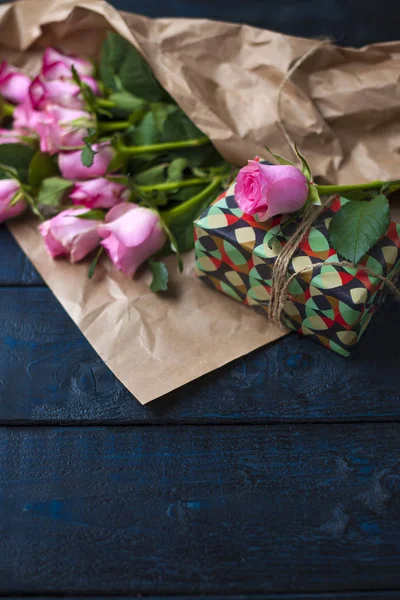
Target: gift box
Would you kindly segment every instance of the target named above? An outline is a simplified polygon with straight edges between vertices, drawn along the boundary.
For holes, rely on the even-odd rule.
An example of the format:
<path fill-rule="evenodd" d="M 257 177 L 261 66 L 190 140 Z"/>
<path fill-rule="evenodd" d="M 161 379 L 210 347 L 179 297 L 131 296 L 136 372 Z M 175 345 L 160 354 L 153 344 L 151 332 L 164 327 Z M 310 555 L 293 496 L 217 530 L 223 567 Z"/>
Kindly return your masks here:
<path fill-rule="evenodd" d="M 284 309 L 283 323 L 291 329 L 318 341 L 327 347 L 344 356 L 348 355 L 352 346 L 357 343 L 385 295 L 385 285 L 378 275 L 393 279 L 400 270 L 400 225 L 392 221 L 386 234 L 363 258 L 357 267 L 348 267 L 336 265 L 341 260 L 330 244 L 328 231 L 331 218 L 347 200 L 338 196 L 319 216 L 305 235 L 289 263 L 287 277 L 299 273 L 290 283 Z M 199 278 L 210 286 L 251 307 L 268 315 L 273 269 L 278 256 L 298 226 L 299 220 L 286 215 L 280 215 L 261 223 L 239 209 L 235 201 L 233 184 L 195 222 L 196 271 Z"/>

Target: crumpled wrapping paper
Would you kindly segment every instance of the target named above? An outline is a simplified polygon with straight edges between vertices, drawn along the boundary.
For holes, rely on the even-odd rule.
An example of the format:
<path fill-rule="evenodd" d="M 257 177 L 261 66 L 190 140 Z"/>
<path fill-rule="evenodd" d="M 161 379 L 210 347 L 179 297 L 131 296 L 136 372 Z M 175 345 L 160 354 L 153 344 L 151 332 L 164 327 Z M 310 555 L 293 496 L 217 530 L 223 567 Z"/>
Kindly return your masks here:
<path fill-rule="evenodd" d="M 52 44 L 64 51 L 96 57 L 107 31 L 113 29 L 134 44 L 144 55 L 161 83 L 226 158 L 240 165 L 255 155 L 265 155 L 264 144 L 289 157 L 290 151 L 277 121 L 277 91 L 282 80 L 294 61 L 316 44 L 316 40 L 297 38 L 242 25 L 203 20 L 179 19 L 151 19 L 137 15 L 120 13 L 103 0 L 20 0 L 0 7 L 0 56 L 34 74 L 37 70 L 44 47 Z M 210 290 L 193 277 L 193 255 L 186 256 L 184 276 L 177 274 L 173 258 L 169 258 L 172 286 L 168 294 L 152 295 L 148 289 L 149 273 L 144 273 L 140 279 L 132 283 L 104 261 L 91 282 L 87 278 L 87 264 L 70 265 L 64 261 L 53 262 L 46 254 L 34 221 L 21 220 L 9 224 L 12 233 L 61 303 L 109 367 L 142 404 L 146 403 L 287 333 L 238 303 Z M 377 44 L 358 49 L 337 47 L 327 42 L 302 64 L 284 87 L 281 107 L 286 129 L 308 158 L 315 176 L 339 183 L 376 179 L 400 178 L 400 42 Z"/>

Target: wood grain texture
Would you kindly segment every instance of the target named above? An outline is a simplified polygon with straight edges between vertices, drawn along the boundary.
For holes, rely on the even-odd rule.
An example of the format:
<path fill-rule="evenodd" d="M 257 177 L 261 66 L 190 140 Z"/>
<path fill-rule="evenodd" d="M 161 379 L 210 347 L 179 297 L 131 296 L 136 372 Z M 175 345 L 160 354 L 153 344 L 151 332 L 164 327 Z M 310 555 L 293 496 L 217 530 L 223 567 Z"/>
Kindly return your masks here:
<path fill-rule="evenodd" d="M 156 594 L 244 594 L 257 593 L 392 590 L 400 588 L 400 471 L 398 446 L 400 424 L 287 425 L 244 427 L 197 427 L 193 426 L 116 428 L 0 428 L 0 548 L 1 564 L 0 593 L 61 594 Z"/>
<path fill-rule="evenodd" d="M 280 594 L 246 594 L 234 595 L 226 594 L 216 596 L 212 595 L 202 596 L 203 595 L 188 596 L 187 595 L 173 596 L 167 595 L 168 600 L 222 600 L 261 600 L 400 600 L 400 592 L 394 591 L 375 591 L 371 592 L 360 592 L 328 593 L 307 594 L 300 593 Z M 137 600 L 138 596 L 89 596 L 93 600 Z M 145 596 L 146 600 L 165 600 L 166 596 Z M 69 600 L 87 600 L 88 596 L 68 596 Z M 35 600 L 50 600 L 51 596 L 35 596 Z M 13 596 L 13 600 L 21 600 L 27 596 Z"/>
<path fill-rule="evenodd" d="M 188 385 L 145 407 L 141 406 L 107 368 L 47 288 L 10 288 L 0 288 L 0 423 L 152 423 L 224 423 L 288 421 L 397 420 L 400 414 L 400 398 L 398 364 L 398 341 L 400 337 L 400 306 L 394 301 L 387 303 L 373 320 L 366 334 L 350 358 L 343 358 L 309 340 L 293 334 Z"/>
<path fill-rule="evenodd" d="M 4 224 L 0 226 L 0 254 L 1 258 L 0 271 L 0 286 L 9 285 L 20 285 L 24 286 L 37 285 L 44 285 L 44 282 L 35 269 L 32 264 L 19 247 Z"/>

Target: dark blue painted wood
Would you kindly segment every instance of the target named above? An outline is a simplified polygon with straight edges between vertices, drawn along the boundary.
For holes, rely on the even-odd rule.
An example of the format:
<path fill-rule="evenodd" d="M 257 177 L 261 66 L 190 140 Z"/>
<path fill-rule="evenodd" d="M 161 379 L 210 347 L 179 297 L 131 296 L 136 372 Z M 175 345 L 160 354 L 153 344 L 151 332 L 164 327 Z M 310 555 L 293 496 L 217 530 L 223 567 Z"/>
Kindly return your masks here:
<path fill-rule="evenodd" d="M 263 594 L 237 595 L 223 594 L 223 600 L 400 600 L 400 592 L 394 591 L 374 591 L 370 593 L 366 592 L 324 593 L 301 594 Z M 221 596 L 192 596 L 183 595 L 179 596 L 168 596 L 168 600 L 221 600 Z M 94 600 L 137 600 L 137 597 L 119 596 L 89 596 Z M 86 600 L 88 596 L 69 596 L 69 600 Z M 146 596 L 146 600 L 162 600 L 166 596 Z M 49 600 L 53 597 L 35 596 L 36 600 Z M 16 600 L 21 600 L 26 596 L 12 597 Z"/>
<path fill-rule="evenodd" d="M 378 9 L 375 0 L 326 0 L 322 3 L 318 0 L 287 0 L 278 3 L 274 0 L 233 0 L 218 2 L 210 0 L 141 0 L 110 0 L 110 3 L 120 10 L 145 14 L 152 17 L 174 17 L 209 18 L 227 21 L 245 23 L 293 35 L 310 37 L 327 36 L 334 38 L 339 44 L 362 45 L 374 42 L 395 40 L 399 38 L 400 18 L 394 0 L 380 0 Z M 1 5 L 9 0 L 0 0 Z"/>
<path fill-rule="evenodd" d="M 400 337 L 400 305 L 390 300 L 378 314 L 351 358 L 343 358 L 295 334 L 256 352 L 192 383 L 145 407 L 141 407 L 117 380 L 97 355 L 48 289 L 44 288 L 0 288 L 0 423 L 54 422 L 162 423 L 185 422 L 201 423 L 295 421 L 326 421 L 400 419 L 400 396 L 398 366 L 398 341 Z"/>
<path fill-rule="evenodd" d="M 44 285 L 43 281 L 29 260 L 12 237 L 5 225 L 1 225 L 0 228 L 0 285 Z"/>
<path fill-rule="evenodd" d="M 400 590 L 400 467 L 398 451 L 400 424 L 374 424 L 217 427 L 53 428 L 0 428 L 0 519 L 1 593 L 79 594 L 228 594 Z"/>
<path fill-rule="evenodd" d="M 121 10 L 143 13 L 153 17 L 166 16 L 181 16 L 207 18 L 246 23 L 290 34 L 308 37 L 323 36 L 331 36 L 341 44 L 361 45 L 377 41 L 399 39 L 400 18 L 392 0 L 381 0 L 378 10 L 375 0 L 326 0 L 322 2 L 315 0 L 287 0 L 280 2 L 273 0 L 250 0 L 246 2 L 239 0 L 231 0 L 223 2 L 212 0 L 149 0 L 145 2 L 138 0 L 112 0 L 112 4 Z"/>
<path fill-rule="evenodd" d="M 44 288 L 0 288 L 0 423 L 60 422 L 155 423 L 189 422 L 200 423 L 295 421 L 326 421 L 400 419 L 400 397 L 398 367 L 398 341 L 400 337 L 400 305 L 389 301 L 375 319 L 351 358 L 343 358 L 295 334 L 260 350 L 188 385 L 145 407 L 141 406 L 117 380 L 97 355 L 48 289 Z"/>

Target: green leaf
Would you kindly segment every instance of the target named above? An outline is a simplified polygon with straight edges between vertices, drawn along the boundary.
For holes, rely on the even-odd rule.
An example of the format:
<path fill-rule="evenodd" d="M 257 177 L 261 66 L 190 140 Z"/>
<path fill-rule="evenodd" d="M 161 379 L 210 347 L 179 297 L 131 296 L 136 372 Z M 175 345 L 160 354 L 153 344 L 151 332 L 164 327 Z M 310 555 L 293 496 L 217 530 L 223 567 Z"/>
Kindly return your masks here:
<path fill-rule="evenodd" d="M 168 104 L 163 102 L 158 102 L 151 105 L 151 110 L 154 116 L 154 120 L 156 124 L 158 130 L 161 134 L 163 130 L 165 122 L 169 115 L 175 112 L 177 108 L 175 105 Z"/>
<path fill-rule="evenodd" d="M 55 162 L 48 154 L 38 151 L 34 156 L 30 164 L 28 174 L 28 184 L 34 188 L 39 188 L 43 180 L 57 175 L 59 174 L 59 170 Z"/>
<path fill-rule="evenodd" d="M 194 139 L 204 136 L 203 132 L 195 125 L 179 107 L 175 107 L 166 118 L 162 133 L 162 142 L 169 142 Z M 176 150 L 172 150 L 167 154 L 171 160 L 183 157 L 190 161 L 190 164 L 194 167 L 209 165 L 214 165 L 222 160 L 220 155 L 210 143 L 198 147 Z"/>
<path fill-rule="evenodd" d="M 89 267 L 88 274 L 88 278 L 91 279 L 94 275 L 99 259 L 104 252 L 105 251 L 104 247 L 100 247 L 97 252 L 92 262 Z"/>
<path fill-rule="evenodd" d="M 137 109 L 130 114 L 128 118 L 128 121 L 131 126 L 135 125 L 141 121 L 147 113 L 147 109 Z"/>
<path fill-rule="evenodd" d="M 109 96 L 109 100 L 115 103 L 117 105 L 113 108 L 110 108 L 110 110 L 115 116 L 122 117 L 127 117 L 131 115 L 137 111 L 142 111 L 148 106 L 148 102 L 143 99 L 136 96 L 124 90 L 125 91 L 115 92 Z"/>
<path fill-rule="evenodd" d="M 162 141 L 161 134 L 157 123 L 156 118 L 153 112 L 148 112 L 134 130 L 132 138 L 133 144 L 139 146 L 156 144 Z"/>
<path fill-rule="evenodd" d="M 134 179 L 135 183 L 140 186 L 145 185 L 153 185 L 165 182 L 166 180 L 166 171 L 169 163 L 162 163 L 155 166 L 147 169 L 139 173 L 135 174 Z"/>
<path fill-rule="evenodd" d="M 186 158 L 175 158 L 171 163 L 168 168 L 167 175 L 167 181 L 169 182 L 182 181 L 184 177 L 184 172 L 190 165 L 190 161 Z"/>
<path fill-rule="evenodd" d="M 165 92 L 154 76 L 150 67 L 136 48 L 131 45 L 128 41 L 111 31 L 107 37 L 102 48 L 100 63 L 100 73 L 104 84 L 109 88 L 116 92 L 125 90 L 138 97 L 151 101 L 157 101 L 162 100 L 165 96 Z"/>
<path fill-rule="evenodd" d="M 310 183 L 311 180 L 311 170 L 305 158 L 298 149 L 297 144 L 295 144 L 294 149 L 302 164 L 302 171 L 305 176 Z"/>
<path fill-rule="evenodd" d="M 198 185 L 177 189 L 175 191 L 170 191 L 169 194 L 170 200 L 174 202 L 184 202 L 188 200 L 199 193 L 203 190 L 206 183 Z"/>
<path fill-rule="evenodd" d="M 85 213 L 77 215 L 75 215 L 77 218 L 85 220 L 96 220 L 103 221 L 105 217 L 106 213 L 107 212 L 101 209 L 92 209 Z"/>
<path fill-rule="evenodd" d="M 24 183 L 28 183 L 28 176 L 30 164 L 37 151 L 32 148 L 23 144 L 2 144 L 0 147 L 0 164 L 15 169 L 18 174 L 20 180 Z"/>
<path fill-rule="evenodd" d="M 148 259 L 148 264 L 151 271 L 153 277 L 152 282 L 150 286 L 150 290 L 155 293 L 162 291 L 166 291 L 168 288 L 168 281 L 169 277 L 168 270 L 166 266 L 163 262 L 156 261 L 152 259 Z"/>
<path fill-rule="evenodd" d="M 387 231 L 390 223 L 390 212 L 388 200 L 382 193 L 369 201 L 350 201 L 342 206 L 340 210 L 334 214 L 329 227 L 329 233 L 331 242 L 336 252 L 352 263 L 357 264 L 360 260 L 378 241 Z"/>
<path fill-rule="evenodd" d="M 307 200 L 307 202 L 309 202 L 314 205 L 321 205 L 321 200 L 318 191 L 317 187 L 311 184 L 309 186 L 309 194 Z"/>
<path fill-rule="evenodd" d="M 92 166 L 94 161 L 94 158 L 97 153 L 92 147 L 90 143 L 87 138 L 83 138 L 83 142 L 85 143 L 85 146 L 81 154 L 81 160 L 83 165 L 88 168 Z"/>
<path fill-rule="evenodd" d="M 361 201 L 362 200 L 370 200 L 376 196 L 376 190 L 352 190 L 343 194 L 343 198 L 344 197 L 349 200 Z"/>
<path fill-rule="evenodd" d="M 266 150 L 269 152 L 278 163 L 278 164 L 282 165 L 286 165 L 295 166 L 291 161 L 285 158 L 280 155 L 274 153 L 265 145 Z"/>
<path fill-rule="evenodd" d="M 74 185 L 73 181 L 64 179 L 60 177 L 51 177 L 43 180 L 39 191 L 37 201 L 39 205 L 50 206 L 57 206 L 61 205 L 63 198 L 67 191 L 71 189 Z"/>
<path fill-rule="evenodd" d="M 173 107 L 173 110 L 170 110 L 163 124 L 162 133 L 162 142 L 178 141 L 198 138 L 204 136 L 204 134 L 189 118 L 179 107 Z"/>

